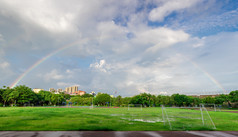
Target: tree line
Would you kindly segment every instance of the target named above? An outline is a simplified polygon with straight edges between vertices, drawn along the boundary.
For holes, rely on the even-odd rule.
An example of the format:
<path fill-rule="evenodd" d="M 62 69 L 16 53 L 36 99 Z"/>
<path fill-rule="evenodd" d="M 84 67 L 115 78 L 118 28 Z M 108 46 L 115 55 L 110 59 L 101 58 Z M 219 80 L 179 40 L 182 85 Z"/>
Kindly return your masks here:
<path fill-rule="evenodd" d="M 35 105 L 39 106 L 50 105 L 57 105 L 62 104 L 67 101 L 66 100 L 70 99 L 70 95 L 62 93 L 60 94 L 55 94 L 48 91 L 41 91 L 38 93 L 33 92 L 32 89 L 24 85 L 20 85 L 13 88 L 6 87 L 0 88 L 0 106 L 31 106 Z"/>
<path fill-rule="evenodd" d="M 202 103 L 207 104 L 220 104 L 218 105 L 226 104 L 230 107 L 238 107 L 238 90 L 230 92 L 229 94 L 222 94 L 213 98 L 209 96 L 204 98 L 201 98 L 184 95 L 178 94 L 174 94 L 170 96 L 162 95 L 154 95 L 147 93 L 142 93 L 138 95 L 131 97 L 121 97 L 123 96 L 112 97 L 106 93 L 98 93 L 96 96 L 88 94 L 81 95 L 71 95 L 63 93 L 57 94 L 47 91 L 41 91 L 38 93 L 33 92 L 32 89 L 24 85 L 20 85 L 13 88 L 6 87 L 0 88 L 0 106 L 39 106 L 62 105 L 71 105 L 88 106 L 92 105 L 103 106 L 113 106 L 117 107 L 122 106 L 128 106 L 128 104 L 141 104 L 148 107 L 159 106 L 163 105 L 172 106 L 197 106 Z"/>

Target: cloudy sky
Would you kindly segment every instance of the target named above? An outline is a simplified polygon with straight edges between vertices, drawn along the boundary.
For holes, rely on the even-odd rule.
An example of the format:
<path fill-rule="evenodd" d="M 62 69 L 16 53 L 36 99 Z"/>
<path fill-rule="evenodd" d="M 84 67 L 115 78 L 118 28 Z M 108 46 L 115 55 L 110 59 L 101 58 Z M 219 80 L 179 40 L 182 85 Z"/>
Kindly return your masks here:
<path fill-rule="evenodd" d="M 238 55 L 238 1 L 234 0 L 133 0 L 89 0 L 91 1 L 81 0 L 0 0 L 0 86 L 7 86 L 12 87 L 18 85 L 26 85 L 32 88 L 42 88 L 46 90 L 50 88 L 64 88 L 68 86 L 78 85 L 80 90 L 102 92 L 106 92 L 112 94 L 117 90 L 117 95 L 130 96 L 144 92 L 155 94 L 171 94 L 175 93 L 192 94 L 199 94 L 219 92 L 223 93 L 230 90 L 238 89 L 238 65 L 237 61 Z"/>

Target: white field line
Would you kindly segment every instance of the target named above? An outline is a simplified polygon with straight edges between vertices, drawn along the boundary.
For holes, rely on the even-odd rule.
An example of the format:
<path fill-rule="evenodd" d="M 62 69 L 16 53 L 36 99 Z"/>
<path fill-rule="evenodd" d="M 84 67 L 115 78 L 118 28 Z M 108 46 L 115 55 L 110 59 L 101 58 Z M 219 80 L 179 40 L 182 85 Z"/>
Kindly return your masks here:
<path fill-rule="evenodd" d="M 206 112 L 210 119 L 213 125 L 213 128 L 216 129 L 216 127 L 213 121 L 210 116 L 210 115 L 205 107 L 203 105 L 203 107 L 206 111 Z"/>
<path fill-rule="evenodd" d="M 225 133 L 226 132 L 214 131 L 209 131 L 205 133 L 210 134 L 217 136 L 215 137 L 237 137 L 237 136 Z"/>
<path fill-rule="evenodd" d="M 147 134 L 151 136 L 152 137 L 162 137 L 162 136 L 155 132 L 146 131 L 142 133 Z"/>
<path fill-rule="evenodd" d="M 125 137 L 125 132 L 120 131 L 116 131 L 115 133 L 114 131 L 115 137 Z"/>
<path fill-rule="evenodd" d="M 0 137 L 16 137 L 14 136 L 21 137 L 30 137 L 34 136 L 36 132 L 32 132 L 22 131 L 24 132 L 20 131 L 22 132 L 14 131 L 6 131 L 8 132 L 4 131 L 1 131 L 0 133 Z"/>
<path fill-rule="evenodd" d="M 56 131 L 52 132 L 46 132 L 46 134 L 42 137 L 58 137 L 63 136 L 63 132 L 61 131 Z"/>
<path fill-rule="evenodd" d="M 13 132 L 7 131 L 3 131 L 5 132 L 0 132 L 0 137 L 4 137 L 7 136 Z"/>
<path fill-rule="evenodd" d="M 211 135 L 204 133 L 202 133 L 198 131 L 199 132 L 191 131 L 186 131 L 187 133 L 200 136 L 207 137 L 218 137 L 216 136 Z"/>
<path fill-rule="evenodd" d="M 54 131 L 50 132 L 37 132 L 39 133 L 39 137 L 53 137 L 68 136 L 74 136 L 81 137 L 81 136 L 83 132 L 77 132 L 71 131 L 73 132 L 67 131 Z"/>

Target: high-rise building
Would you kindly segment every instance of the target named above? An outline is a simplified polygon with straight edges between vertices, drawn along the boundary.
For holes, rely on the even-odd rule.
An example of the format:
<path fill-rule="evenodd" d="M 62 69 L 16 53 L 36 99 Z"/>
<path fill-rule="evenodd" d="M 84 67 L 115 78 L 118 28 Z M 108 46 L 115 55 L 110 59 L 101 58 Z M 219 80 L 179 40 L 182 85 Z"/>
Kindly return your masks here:
<path fill-rule="evenodd" d="M 77 91 L 78 91 L 78 86 L 74 86 L 70 87 L 66 87 L 65 90 L 66 93 L 71 94 Z"/>

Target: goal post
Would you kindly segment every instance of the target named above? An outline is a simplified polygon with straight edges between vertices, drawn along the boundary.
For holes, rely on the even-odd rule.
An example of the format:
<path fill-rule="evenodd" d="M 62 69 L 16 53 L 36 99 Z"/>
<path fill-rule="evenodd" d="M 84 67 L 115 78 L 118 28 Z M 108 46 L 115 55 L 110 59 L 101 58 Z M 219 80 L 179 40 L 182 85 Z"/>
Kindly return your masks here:
<path fill-rule="evenodd" d="M 215 112 L 218 111 L 222 111 L 220 109 L 221 105 L 212 103 L 207 103 L 203 104 L 199 104 L 202 105 L 208 110 L 214 110 Z"/>
<path fill-rule="evenodd" d="M 162 119 L 164 123 L 164 126 L 169 126 L 168 128 L 171 130 L 192 130 L 196 129 L 197 130 L 212 129 L 216 129 L 216 127 L 208 111 L 204 106 L 205 105 L 201 105 L 198 107 L 166 107 L 162 105 L 161 107 L 162 111 Z"/>

